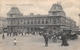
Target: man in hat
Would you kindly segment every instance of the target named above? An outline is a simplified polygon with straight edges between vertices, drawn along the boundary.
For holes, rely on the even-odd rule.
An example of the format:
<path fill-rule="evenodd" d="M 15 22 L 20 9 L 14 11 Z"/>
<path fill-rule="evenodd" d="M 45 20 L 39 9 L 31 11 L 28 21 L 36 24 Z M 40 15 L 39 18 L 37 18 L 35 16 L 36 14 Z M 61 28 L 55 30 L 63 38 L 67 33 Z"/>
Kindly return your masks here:
<path fill-rule="evenodd" d="M 49 34 L 46 30 L 43 35 L 45 42 L 45 47 L 48 47 L 48 36 Z"/>

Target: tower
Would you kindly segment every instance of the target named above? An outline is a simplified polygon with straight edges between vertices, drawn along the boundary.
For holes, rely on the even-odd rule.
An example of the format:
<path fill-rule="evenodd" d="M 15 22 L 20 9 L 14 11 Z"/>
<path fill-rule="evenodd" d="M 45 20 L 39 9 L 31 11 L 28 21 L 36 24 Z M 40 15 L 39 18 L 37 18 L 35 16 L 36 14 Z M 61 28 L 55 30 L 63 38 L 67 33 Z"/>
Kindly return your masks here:
<path fill-rule="evenodd" d="M 12 7 L 10 11 L 7 13 L 7 17 L 21 17 L 22 15 L 22 14 L 17 7 Z"/>
<path fill-rule="evenodd" d="M 16 28 L 12 26 L 18 24 L 19 22 L 17 18 L 19 17 L 23 17 L 23 15 L 19 10 L 17 7 L 11 7 L 10 11 L 7 13 L 7 15 L 8 19 L 7 17 L 8 23 L 8 31 L 11 32 L 15 32 L 16 30 Z M 14 18 L 14 19 L 13 20 L 13 18 Z M 15 18 L 16 18 L 16 19 L 15 20 Z"/>
<path fill-rule="evenodd" d="M 55 5 L 54 3 L 49 11 L 49 16 L 65 16 L 66 15 L 61 5 L 62 4 L 56 3 Z"/>

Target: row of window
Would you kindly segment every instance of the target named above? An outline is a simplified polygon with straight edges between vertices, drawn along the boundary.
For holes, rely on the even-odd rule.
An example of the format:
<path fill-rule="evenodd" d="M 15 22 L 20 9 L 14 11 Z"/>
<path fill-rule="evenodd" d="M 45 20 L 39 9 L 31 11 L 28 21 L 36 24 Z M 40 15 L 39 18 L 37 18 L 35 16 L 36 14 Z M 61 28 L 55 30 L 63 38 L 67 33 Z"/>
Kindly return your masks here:
<path fill-rule="evenodd" d="M 14 22 L 12 20 L 10 24 L 49 24 L 49 22 L 47 21 L 35 21 L 33 22 L 34 21 L 29 22 L 31 21 L 23 22 Z M 50 23 L 56 24 L 60 22 L 54 21 Z"/>
<path fill-rule="evenodd" d="M 18 22 L 11 21 L 11 24 L 48 24 L 48 21 L 30 21 L 22 22 L 16 21 Z M 9 21 L 9 23 L 10 23 L 10 22 Z"/>
<path fill-rule="evenodd" d="M 47 24 L 51 23 L 55 24 L 60 22 L 60 20 L 58 19 L 56 19 L 52 18 L 54 19 L 44 20 L 45 19 L 41 20 L 26 20 L 26 18 L 23 22 L 23 20 L 8 20 L 8 23 L 11 24 Z"/>
<path fill-rule="evenodd" d="M 15 20 L 23 22 L 24 21 L 28 21 L 39 20 L 48 20 L 43 18 L 41 19 L 28 19 L 24 18 L 26 19 L 13 19 Z"/>

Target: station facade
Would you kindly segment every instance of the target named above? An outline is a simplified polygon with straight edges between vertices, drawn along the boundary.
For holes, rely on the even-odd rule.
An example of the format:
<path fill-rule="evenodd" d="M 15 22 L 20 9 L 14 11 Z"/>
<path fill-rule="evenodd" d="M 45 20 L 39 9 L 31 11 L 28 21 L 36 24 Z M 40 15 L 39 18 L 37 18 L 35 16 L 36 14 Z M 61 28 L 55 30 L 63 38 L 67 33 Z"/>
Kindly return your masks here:
<path fill-rule="evenodd" d="M 38 28 L 43 27 L 50 30 L 50 29 L 53 30 L 59 31 L 62 30 L 67 30 L 68 31 L 69 30 L 74 31 L 78 31 L 79 29 L 79 28 L 76 24 L 76 22 L 69 18 L 67 18 L 66 14 L 63 9 L 61 5 L 62 4 L 57 3 L 55 4 L 53 4 L 50 10 L 49 10 L 47 15 L 39 15 L 41 14 L 34 15 L 34 13 L 30 13 L 30 15 L 28 15 L 24 16 L 20 11 L 18 8 L 19 7 L 12 7 L 11 9 L 7 14 L 8 26 L 7 24 L 8 30 L 9 32 L 22 31 L 22 32 L 29 31 L 35 31 L 35 28 Z"/>

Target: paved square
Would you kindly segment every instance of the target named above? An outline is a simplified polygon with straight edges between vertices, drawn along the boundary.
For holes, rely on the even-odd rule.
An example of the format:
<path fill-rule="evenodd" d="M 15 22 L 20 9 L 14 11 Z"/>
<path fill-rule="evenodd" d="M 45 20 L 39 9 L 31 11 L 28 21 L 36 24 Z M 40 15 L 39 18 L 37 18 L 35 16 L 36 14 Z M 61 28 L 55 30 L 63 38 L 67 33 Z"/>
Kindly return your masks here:
<path fill-rule="evenodd" d="M 66 46 L 59 46 L 61 45 L 61 41 L 59 39 L 58 42 L 54 43 L 53 41 L 52 43 L 50 39 L 49 43 L 49 46 L 48 47 L 44 47 L 44 38 L 42 36 L 36 35 L 28 35 L 24 36 L 26 35 L 22 36 L 21 35 L 17 36 L 17 42 L 18 40 L 16 47 L 13 42 L 14 38 L 13 36 L 9 37 L 6 36 L 6 33 L 5 35 L 5 39 L 3 40 L 4 39 L 0 38 L 1 39 L 0 42 L 0 50 L 80 50 L 80 38 L 79 38 L 75 40 L 70 40 L 68 41 L 69 45 L 69 46 L 64 47 Z M 1 37 L 1 34 L 0 36 Z"/>

